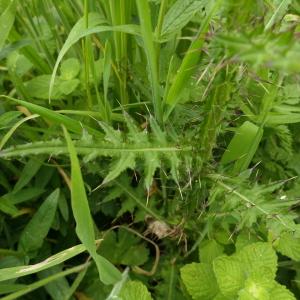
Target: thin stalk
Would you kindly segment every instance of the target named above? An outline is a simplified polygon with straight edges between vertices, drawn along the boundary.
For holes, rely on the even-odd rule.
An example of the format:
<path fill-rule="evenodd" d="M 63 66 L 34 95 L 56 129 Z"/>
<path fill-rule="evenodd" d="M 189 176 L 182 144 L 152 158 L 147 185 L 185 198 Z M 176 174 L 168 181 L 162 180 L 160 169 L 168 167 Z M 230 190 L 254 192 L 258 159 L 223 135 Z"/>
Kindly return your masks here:
<path fill-rule="evenodd" d="M 169 118 L 168 117 L 179 101 L 180 100 L 180 96 L 186 85 L 189 80 L 194 72 L 201 57 L 201 51 L 205 42 L 207 33 L 209 29 L 209 25 L 212 18 L 216 10 L 219 8 L 220 4 L 224 0 L 217 0 L 210 11 L 203 21 L 199 30 L 197 38 L 192 42 L 183 60 L 175 77 L 174 81 L 169 90 L 166 99 L 166 103 L 170 106 L 166 112 L 164 117 L 165 121 Z"/>
<path fill-rule="evenodd" d="M 155 31 L 155 36 L 157 41 L 159 41 L 161 33 L 164 17 L 168 3 L 168 0 L 162 0 L 161 3 L 159 13 L 158 20 Z M 157 64 L 159 67 L 160 52 L 161 46 L 159 42 L 156 44 L 157 60 Z"/>
<path fill-rule="evenodd" d="M 91 47 L 91 40 L 90 36 L 86 36 L 84 41 L 83 44 L 83 53 L 85 64 L 85 84 L 87 99 L 87 103 L 88 109 L 92 110 L 92 104 L 93 106 L 90 88 L 89 76 L 90 70 L 90 51 L 89 51 Z M 89 10 L 89 0 L 85 0 L 84 3 L 84 17 L 85 27 L 88 28 L 89 24 L 89 16 L 88 18 Z"/>
<path fill-rule="evenodd" d="M 149 4 L 147 0 L 136 0 L 136 5 L 137 5 L 140 22 L 141 31 L 144 44 L 144 50 L 146 53 L 148 63 L 148 67 L 150 72 L 150 80 L 152 95 L 152 99 L 155 115 L 156 120 L 161 124 L 163 123 L 162 114 L 162 106 L 159 89 L 159 84 L 157 64 L 157 57 L 154 45 L 150 9 Z"/>

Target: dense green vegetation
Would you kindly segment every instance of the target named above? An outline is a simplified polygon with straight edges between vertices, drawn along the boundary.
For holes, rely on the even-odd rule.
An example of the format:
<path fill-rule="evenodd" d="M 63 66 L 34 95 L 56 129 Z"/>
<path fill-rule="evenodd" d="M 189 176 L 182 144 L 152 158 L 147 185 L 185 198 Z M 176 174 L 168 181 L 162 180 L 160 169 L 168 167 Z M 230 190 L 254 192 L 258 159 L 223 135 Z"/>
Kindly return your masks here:
<path fill-rule="evenodd" d="M 64 299 L 181 300 L 185 299 L 204 300 L 279 300 L 300 299 L 300 226 L 299 222 L 300 166 L 300 42 L 300 1 L 294 0 L 0 0 L 0 291 L 1 299 Z"/>

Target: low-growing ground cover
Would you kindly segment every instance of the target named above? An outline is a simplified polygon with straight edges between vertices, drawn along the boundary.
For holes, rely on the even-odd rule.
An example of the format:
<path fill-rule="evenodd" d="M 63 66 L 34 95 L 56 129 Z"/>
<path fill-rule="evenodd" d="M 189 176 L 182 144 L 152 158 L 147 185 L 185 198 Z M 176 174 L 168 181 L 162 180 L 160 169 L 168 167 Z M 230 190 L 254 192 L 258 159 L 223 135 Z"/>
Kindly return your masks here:
<path fill-rule="evenodd" d="M 300 298 L 300 232 L 299 223 L 300 165 L 299 158 L 300 86 L 299 82 L 300 60 L 300 3 L 296 0 L 97 0 L 0 0 L 0 291 L 1 299 L 65 299 L 180 300 L 184 299 L 207 300 L 257 299 L 287 300 Z"/>

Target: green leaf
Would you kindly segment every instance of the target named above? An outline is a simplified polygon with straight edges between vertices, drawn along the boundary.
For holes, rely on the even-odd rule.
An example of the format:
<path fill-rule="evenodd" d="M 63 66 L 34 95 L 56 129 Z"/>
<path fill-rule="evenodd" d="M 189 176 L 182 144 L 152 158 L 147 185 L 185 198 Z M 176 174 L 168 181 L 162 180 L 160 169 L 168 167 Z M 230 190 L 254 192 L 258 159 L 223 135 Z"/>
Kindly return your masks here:
<path fill-rule="evenodd" d="M 100 254 L 115 264 L 121 264 L 131 266 L 138 266 L 144 264 L 148 260 L 149 252 L 147 248 L 141 243 L 139 238 L 133 235 L 133 234 L 122 228 L 120 228 L 117 233 L 113 231 L 108 233 L 103 241 L 100 246 L 99 251 Z M 112 248 L 115 251 L 111 251 Z"/>
<path fill-rule="evenodd" d="M 243 265 L 237 260 L 235 256 L 227 257 L 229 256 L 221 256 L 214 259 L 213 263 L 213 267 L 214 271 L 220 290 L 223 295 L 233 299 L 237 295 L 238 291 L 242 288 L 245 280 L 243 269 Z"/>
<path fill-rule="evenodd" d="M 69 130 L 76 133 L 81 134 L 83 130 L 82 125 L 79 121 L 76 120 L 58 113 L 50 109 L 31 103 L 21 100 L 10 97 L 4 95 L 0 95 L 0 97 L 13 101 L 18 104 L 23 106 L 30 110 L 32 112 L 37 114 L 46 119 L 51 121 L 56 124 L 66 126 L 68 130 Z M 103 135 L 98 131 L 94 129 L 87 126 L 83 126 L 89 133 L 99 137 L 103 137 Z"/>
<path fill-rule="evenodd" d="M 192 263 L 188 264 L 181 268 L 180 273 L 181 271 L 181 277 L 187 289 L 187 290 L 194 300 L 210 300 L 217 295 L 218 291 L 219 291 L 218 286 L 213 270 L 212 266 L 210 264 L 200 263 Z"/>
<path fill-rule="evenodd" d="M 16 121 L 17 121 L 18 117 L 22 115 L 22 113 L 18 111 L 7 111 L 9 112 L 2 113 L 0 116 L 0 128 L 1 130 L 6 128 L 6 126 L 8 126 Z"/>
<path fill-rule="evenodd" d="M 60 78 L 64 80 L 69 80 L 73 79 L 79 74 L 80 70 L 80 63 L 78 59 L 74 58 L 70 58 L 62 62 L 60 70 L 61 74 L 61 76 Z"/>
<path fill-rule="evenodd" d="M 76 232 L 79 238 L 86 247 L 86 248 L 96 263 L 101 281 L 105 284 L 113 284 L 121 279 L 121 274 L 108 260 L 97 254 L 95 243 L 95 236 L 92 217 L 90 211 L 86 194 L 80 166 L 75 147 L 66 129 L 64 127 L 64 132 L 67 143 L 71 161 L 71 201 L 73 214 L 76 222 Z"/>
<path fill-rule="evenodd" d="M 276 282 L 274 285 L 276 286 L 271 290 L 270 295 L 270 299 L 273 300 L 296 300 L 296 298 L 285 286 L 281 285 Z"/>
<path fill-rule="evenodd" d="M 163 40 L 172 34 L 176 33 L 184 27 L 194 16 L 198 12 L 202 10 L 200 10 L 204 5 L 203 0 L 196 1 L 194 0 L 177 0 L 171 7 L 168 11 L 164 18 L 161 35 Z"/>
<path fill-rule="evenodd" d="M 51 75 L 39 75 L 41 76 L 36 76 L 32 79 L 24 83 L 24 85 L 26 89 L 27 94 L 32 97 L 39 99 L 48 99 L 48 91 L 51 78 Z M 58 76 L 55 81 L 53 88 L 52 98 L 57 100 L 61 98 L 63 95 L 60 89 L 61 83 L 62 85 L 62 81 Z"/>
<path fill-rule="evenodd" d="M 70 80 L 61 82 L 59 86 L 59 91 L 64 95 L 68 95 L 75 91 L 77 87 L 78 87 L 80 83 L 79 79 L 72 79 Z"/>
<path fill-rule="evenodd" d="M 122 300 L 151 300 L 154 298 L 152 298 L 150 293 L 147 289 L 145 285 L 138 281 L 128 281 L 124 286 L 121 291 L 119 295 L 119 299 Z"/>
<path fill-rule="evenodd" d="M 19 211 L 15 205 L 8 199 L 4 197 L 0 197 L 0 211 L 2 211 L 2 212 L 10 215 L 13 216 L 17 215 Z"/>
<path fill-rule="evenodd" d="M 48 233 L 53 222 L 57 206 L 59 195 L 59 189 L 57 189 L 52 192 L 42 204 L 26 226 L 25 227 L 20 237 L 19 244 L 19 249 L 23 250 L 25 253 L 29 253 L 33 251 L 38 250 L 43 244 L 44 240 Z"/>
<path fill-rule="evenodd" d="M 239 173 L 247 169 L 252 160 L 261 140 L 263 134 L 263 130 L 259 127 L 252 123 L 248 121 L 246 121 L 237 129 L 235 134 L 228 146 L 222 157 L 221 162 L 223 164 L 227 164 L 231 162 L 235 161 L 233 170 L 235 173 Z"/>
<path fill-rule="evenodd" d="M 144 50 L 146 53 L 147 60 L 149 71 L 149 79 L 151 87 L 152 96 L 155 115 L 156 119 L 160 122 L 162 121 L 162 106 L 160 97 L 159 86 L 158 72 L 157 65 L 157 60 L 156 53 L 154 45 L 152 27 L 151 17 L 151 13 L 149 5 L 148 0 L 136 0 L 137 7 L 140 21 L 141 32 L 143 40 L 144 46 Z"/>
<path fill-rule="evenodd" d="M 57 300 L 66 299 L 70 287 L 69 286 L 68 280 L 64 277 L 63 277 L 53 281 L 52 281 L 45 285 L 44 287 L 53 300 Z M 58 265 L 51 268 L 42 271 L 38 273 L 38 278 L 40 279 L 44 279 L 61 272 L 63 267 L 62 265 Z"/>
<path fill-rule="evenodd" d="M 36 174 L 41 167 L 42 166 L 42 162 L 38 160 L 32 159 L 30 159 L 26 164 L 22 171 L 21 175 L 16 184 L 14 188 L 14 191 L 15 193 L 19 191 L 29 183 L 30 181 Z"/>
<path fill-rule="evenodd" d="M 36 264 L 32 265 L 25 265 L 14 267 L 8 268 L 4 268 L 0 269 L 0 281 L 4 281 L 36 273 L 49 268 L 57 265 L 77 255 L 86 251 L 86 247 L 84 245 L 80 244 L 67 249 L 49 257 L 45 260 Z"/>
<path fill-rule="evenodd" d="M 166 103 L 170 105 L 170 109 L 165 118 L 167 118 L 171 111 L 179 101 L 182 92 L 189 81 L 192 75 L 195 71 L 195 67 L 199 61 L 201 56 L 200 56 L 199 52 L 202 48 L 205 42 L 206 31 L 208 31 L 210 22 L 216 10 L 219 8 L 221 1 L 216 1 L 213 6 L 204 19 L 199 30 L 197 38 L 192 42 L 184 57 L 180 66 L 177 72 L 173 82 L 167 94 Z"/>
<path fill-rule="evenodd" d="M 0 14 L 1 12 L 0 19 L 0 50 L 2 49 L 11 29 L 14 23 L 16 11 L 16 2 L 15 0 L 5 1 L 2 0 L 0 4 L 0 9 L 1 7 Z"/>
<path fill-rule="evenodd" d="M 134 34 L 138 34 L 137 25 L 127 25 L 113 26 L 115 27 L 109 26 L 96 26 L 102 24 L 106 22 L 103 18 L 96 13 L 90 13 L 88 19 L 89 20 L 88 29 L 85 23 L 85 17 L 82 18 L 75 24 L 70 33 L 58 55 L 51 77 L 49 88 L 49 100 L 51 99 L 54 83 L 56 75 L 59 65 L 63 58 L 70 48 L 82 38 L 89 35 L 102 32 L 113 31 L 117 31 L 129 33 Z"/>
<path fill-rule="evenodd" d="M 119 176 L 122 172 L 128 168 L 133 169 L 134 169 L 135 165 L 135 154 L 133 153 L 125 153 L 121 154 L 120 158 L 115 161 L 115 162 L 111 164 L 110 168 L 111 170 L 110 171 L 103 181 L 102 185 L 103 184 L 105 184 L 111 181 Z"/>
<path fill-rule="evenodd" d="M 289 6 L 292 2 L 292 0 L 275 0 L 274 3 L 276 7 L 274 12 L 271 16 L 267 16 L 266 19 L 265 31 L 266 31 L 272 28 L 272 27 L 276 22 L 282 18 L 288 9 Z"/>
<path fill-rule="evenodd" d="M 244 231 L 240 233 L 239 234 L 237 238 L 235 243 L 235 247 L 237 252 L 241 251 L 245 246 L 252 244 L 259 241 L 258 237 L 257 237 L 253 234 Z"/>
<path fill-rule="evenodd" d="M 238 260 L 240 261 L 243 266 L 243 270 L 248 278 L 252 274 L 265 271 L 265 276 L 270 279 L 274 279 L 276 274 L 277 268 L 277 256 L 270 243 L 258 242 L 244 247 L 237 255 Z"/>
<path fill-rule="evenodd" d="M 263 286 L 260 285 L 259 282 L 251 281 L 253 280 L 248 280 L 246 283 L 246 284 L 245 288 L 240 291 L 239 294 L 238 300 L 270 300 L 269 293 L 267 289 Z"/>
<path fill-rule="evenodd" d="M 285 232 L 280 235 L 278 243 L 276 243 L 276 250 L 278 251 L 282 254 L 289 257 L 293 260 L 298 261 L 300 261 L 300 239 L 295 233 L 291 232 Z"/>
<path fill-rule="evenodd" d="M 212 239 L 214 240 L 208 240 L 200 244 L 199 249 L 199 254 L 200 262 L 207 263 L 212 263 L 213 260 L 217 257 L 223 254 L 224 249 L 223 246 L 216 242 L 216 240 Z"/>

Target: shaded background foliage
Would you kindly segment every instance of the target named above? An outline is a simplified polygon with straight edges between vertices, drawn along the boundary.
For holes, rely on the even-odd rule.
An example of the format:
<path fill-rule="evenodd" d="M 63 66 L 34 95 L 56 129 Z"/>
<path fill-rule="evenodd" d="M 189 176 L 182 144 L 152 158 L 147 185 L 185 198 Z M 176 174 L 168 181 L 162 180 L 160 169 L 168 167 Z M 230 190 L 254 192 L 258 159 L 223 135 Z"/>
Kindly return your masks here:
<path fill-rule="evenodd" d="M 298 223 L 299 183 L 299 124 L 300 120 L 299 95 L 299 41 L 300 3 L 295 0 L 217 1 L 194 0 L 136 0 L 84 1 L 30 0 L 20 1 L 0 0 L 0 193 L 0 292 L 4 299 L 110 299 L 116 296 L 122 299 L 296 299 L 299 295 L 300 232 Z"/>

